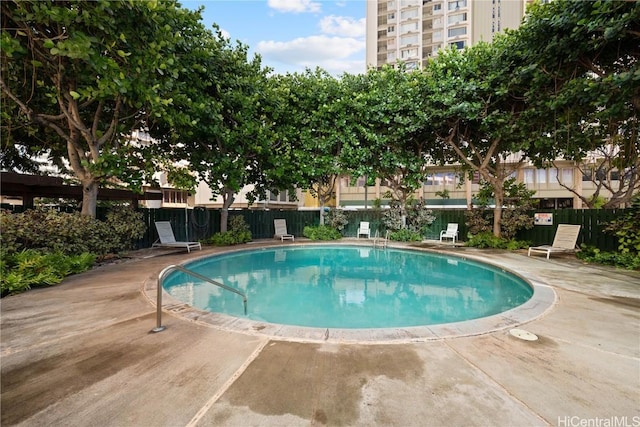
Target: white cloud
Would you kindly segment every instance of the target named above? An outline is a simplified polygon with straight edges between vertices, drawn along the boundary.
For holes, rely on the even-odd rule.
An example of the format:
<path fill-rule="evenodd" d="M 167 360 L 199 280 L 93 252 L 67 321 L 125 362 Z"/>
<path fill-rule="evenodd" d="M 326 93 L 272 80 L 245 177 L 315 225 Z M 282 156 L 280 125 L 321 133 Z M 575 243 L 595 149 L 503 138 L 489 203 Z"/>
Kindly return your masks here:
<path fill-rule="evenodd" d="M 320 67 L 333 74 L 340 74 L 344 72 L 355 73 L 365 72 L 362 60 L 353 60 L 351 57 L 364 51 L 366 41 L 348 37 L 330 37 L 321 35 L 294 39 L 286 42 L 262 41 L 257 44 L 256 50 L 266 62 L 276 62 L 296 66 L 301 70 L 308 68 L 314 69 Z"/>
<path fill-rule="evenodd" d="M 315 13 L 320 12 L 321 8 L 321 3 L 308 0 L 268 0 L 268 6 L 280 12 L 284 12 L 301 13 L 308 12 Z"/>
<path fill-rule="evenodd" d="M 321 31 L 326 34 L 333 34 L 348 37 L 364 37 L 366 32 L 366 18 L 362 18 L 358 20 L 348 17 L 329 15 L 330 16 L 323 17 L 319 23 Z"/>
<path fill-rule="evenodd" d="M 231 35 L 227 30 L 220 28 L 220 32 L 224 38 L 229 39 L 231 38 Z"/>

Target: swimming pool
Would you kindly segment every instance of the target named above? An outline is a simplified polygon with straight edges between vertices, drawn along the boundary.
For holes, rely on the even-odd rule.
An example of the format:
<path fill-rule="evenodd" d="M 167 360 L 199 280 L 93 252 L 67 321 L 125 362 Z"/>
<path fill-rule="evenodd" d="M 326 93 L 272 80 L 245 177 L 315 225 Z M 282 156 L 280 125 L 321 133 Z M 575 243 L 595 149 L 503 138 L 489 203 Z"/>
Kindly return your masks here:
<path fill-rule="evenodd" d="M 533 290 L 524 280 L 499 268 L 461 258 L 417 251 L 389 248 L 383 250 L 360 246 L 328 245 L 313 245 L 263 248 L 249 251 L 240 251 L 204 258 L 185 265 L 188 269 L 244 292 L 248 298 L 248 313 L 244 316 L 242 297 L 179 272 L 171 273 L 164 282 L 164 288 L 173 297 L 199 309 L 262 322 L 305 327 L 353 329 L 366 328 L 399 328 L 453 323 L 495 315 L 526 303 L 532 296 Z"/>

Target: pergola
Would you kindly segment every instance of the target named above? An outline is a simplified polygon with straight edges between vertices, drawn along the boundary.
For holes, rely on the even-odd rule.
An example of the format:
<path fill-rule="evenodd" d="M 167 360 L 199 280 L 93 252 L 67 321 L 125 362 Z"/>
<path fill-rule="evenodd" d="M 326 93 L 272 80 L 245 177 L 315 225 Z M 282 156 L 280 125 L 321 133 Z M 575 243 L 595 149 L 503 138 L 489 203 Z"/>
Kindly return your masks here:
<path fill-rule="evenodd" d="M 20 174 L 11 172 L 1 172 L 0 177 L 0 192 L 1 196 L 22 197 L 23 208 L 31 208 L 35 197 L 65 198 L 82 200 L 82 187 L 78 185 L 72 185 L 64 184 L 63 178 L 59 177 Z M 145 192 L 142 194 L 137 194 L 129 190 L 100 188 L 98 192 L 98 200 L 126 200 L 131 201 L 132 205 L 137 209 L 139 200 L 162 200 L 162 192 Z"/>

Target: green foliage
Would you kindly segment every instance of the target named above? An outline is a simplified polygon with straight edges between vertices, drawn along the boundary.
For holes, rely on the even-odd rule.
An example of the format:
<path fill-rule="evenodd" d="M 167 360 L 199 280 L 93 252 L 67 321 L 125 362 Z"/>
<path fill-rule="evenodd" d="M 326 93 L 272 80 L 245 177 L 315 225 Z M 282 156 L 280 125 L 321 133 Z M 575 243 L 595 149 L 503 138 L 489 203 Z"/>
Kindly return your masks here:
<path fill-rule="evenodd" d="M 389 233 L 389 239 L 394 241 L 409 242 L 418 241 L 422 241 L 422 234 L 418 232 L 405 228 Z"/>
<path fill-rule="evenodd" d="M 441 191 L 436 191 L 436 196 L 440 197 L 445 200 L 450 198 L 450 193 L 448 189 L 445 189 Z"/>
<path fill-rule="evenodd" d="M 595 247 L 582 244 L 580 252 L 579 250 L 575 255 L 580 259 L 586 262 L 595 263 L 614 266 L 631 270 L 640 270 L 640 254 L 629 252 L 612 252 L 602 251 Z"/>
<path fill-rule="evenodd" d="M 312 240 L 337 240 L 342 238 L 341 233 L 336 229 L 332 227 L 328 226 L 320 226 L 305 226 L 303 232 L 303 236 L 308 238 Z"/>
<path fill-rule="evenodd" d="M 426 203 L 423 201 L 414 201 L 407 206 L 406 211 L 406 228 L 411 231 L 421 236 L 425 234 L 429 227 L 436 219 L 432 210 L 426 208 Z M 383 223 L 388 230 L 395 231 L 399 231 L 403 229 L 402 214 L 402 210 L 400 202 L 393 200 L 390 203 L 390 208 L 383 213 L 382 218 Z"/>
<path fill-rule="evenodd" d="M 432 210 L 427 208 L 424 200 L 416 202 L 414 201 L 407 210 L 407 225 L 409 229 L 421 235 L 421 236 L 425 234 L 430 226 L 435 220 L 436 218 Z"/>
<path fill-rule="evenodd" d="M 535 191 L 528 190 L 524 183 L 516 183 L 514 178 L 510 178 L 504 182 L 503 187 L 504 195 L 503 202 L 505 207 L 501 212 L 501 217 L 500 226 L 501 236 L 508 240 L 513 239 L 519 230 L 525 229 L 529 229 L 533 227 L 533 221 L 528 212 L 533 208 L 534 204 L 532 197 L 535 193 Z M 465 212 L 467 226 L 470 234 L 478 234 L 492 230 L 495 211 L 488 206 L 492 203 L 495 192 L 493 187 L 485 182 L 481 187 L 476 197 L 477 205 L 473 207 Z"/>
<path fill-rule="evenodd" d="M 393 231 L 398 231 L 403 228 L 402 213 L 399 202 L 395 201 L 390 201 L 390 208 L 384 211 L 382 215 L 382 221 L 386 229 Z"/>
<path fill-rule="evenodd" d="M 349 221 L 346 215 L 343 210 L 339 209 L 331 209 L 327 214 L 326 219 L 329 226 L 339 231 L 342 231 Z"/>
<path fill-rule="evenodd" d="M 28 210 L 23 213 L 15 214 L 5 210 L 0 210 L 0 223 L 2 230 L 0 237 L 1 247 L 11 253 L 27 249 L 35 249 L 47 252 L 58 252 L 68 255 L 75 255 L 87 252 L 101 257 L 113 253 L 118 253 L 131 249 L 135 240 L 143 236 L 146 228 L 141 213 L 136 212 L 129 208 L 115 208 L 107 214 L 107 221 L 102 221 L 77 213 L 69 213 L 59 212 L 53 209 L 38 208 Z"/>
<path fill-rule="evenodd" d="M 504 238 L 495 236 L 491 231 L 485 231 L 475 234 L 469 234 L 467 239 L 466 246 L 480 248 L 489 248 L 513 250 L 527 248 L 530 246 L 530 242 Z"/>
<path fill-rule="evenodd" d="M 229 231 L 216 233 L 205 242 L 211 244 L 218 246 L 227 246 L 241 244 L 249 242 L 253 239 L 248 225 L 243 216 L 235 215 L 230 218 L 229 223 Z"/>
<path fill-rule="evenodd" d="M 638 256 L 640 253 L 640 193 L 634 197 L 630 209 L 621 217 L 611 222 L 604 230 L 609 233 L 614 234 L 618 239 L 619 245 L 618 249 L 623 254 L 629 254 Z"/>
<path fill-rule="evenodd" d="M 212 35 L 200 21 L 200 13 L 181 8 L 177 2 L 151 1 L 104 0 L 87 2 L 44 2 L 36 0 L 2 1 L 2 145 L 20 145 L 19 153 L 28 153 L 26 157 L 46 153 L 52 163 L 69 169 L 84 186 L 82 213 L 95 217 L 97 188 L 109 183 L 113 177 L 128 183 L 130 188 L 138 189 L 154 170 L 154 160 L 167 157 L 168 150 L 154 151 L 121 137 L 134 130 L 147 127 L 155 131 L 152 121 L 162 117 L 176 125 L 183 121 L 191 121 L 186 111 L 175 103 L 185 97 L 186 88 L 202 88 L 201 79 L 194 77 L 194 58 L 203 52 L 199 48 Z M 158 140 L 167 140 L 166 134 Z"/>
<path fill-rule="evenodd" d="M 28 290 L 33 287 L 50 286 L 60 283 L 67 275 L 80 273 L 92 267 L 95 261 L 95 256 L 88 253 L 68 256 L 60 252 L 45 253 L 34 249 L 28 249 L 18 252 L 9 253 L 4 247 L 2 253 L 2 261 L 0 265 L 0 295 L 7 296 Z"/>
<path fill-rule="evenodd" d="M 110 209 L 106 216 L 106 225 L 111 231 L 113 238 L 113 245 L 120 251 L 133 249 L 135 242 L 143 237 L 146 231 L 146 226 L 144 222 L 144 216 L 142 212 L 136 212 L 133 208 L 126 206 L 115 206 Z"/>

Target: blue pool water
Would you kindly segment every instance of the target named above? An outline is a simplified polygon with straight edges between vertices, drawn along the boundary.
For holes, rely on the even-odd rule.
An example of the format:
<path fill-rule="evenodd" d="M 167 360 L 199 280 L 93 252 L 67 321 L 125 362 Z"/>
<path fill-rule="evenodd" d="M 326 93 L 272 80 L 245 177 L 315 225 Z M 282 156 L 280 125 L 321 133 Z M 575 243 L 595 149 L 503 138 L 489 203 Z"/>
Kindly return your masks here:
<path fill-rule="evenodd" d="M 319 246 L 296 246 L 259 249 L 209 257 L 187 264 L 187 268 L 245 293 L 248 299 L 248 313 L 244 316 L 242 298 L 236 294 L 179 272 L 171 273 L 164 283 L 165 290 L 174 297 L 196 308 L 272 323 L 325 328 L 385 328 L 440 324 L 474 319 L 500 313 L 522 304 L 531 298 L 534 290 L 521 279 L 500 269 L 460 258 L 415 251 L 351 246 L 323 245 Z"/>

